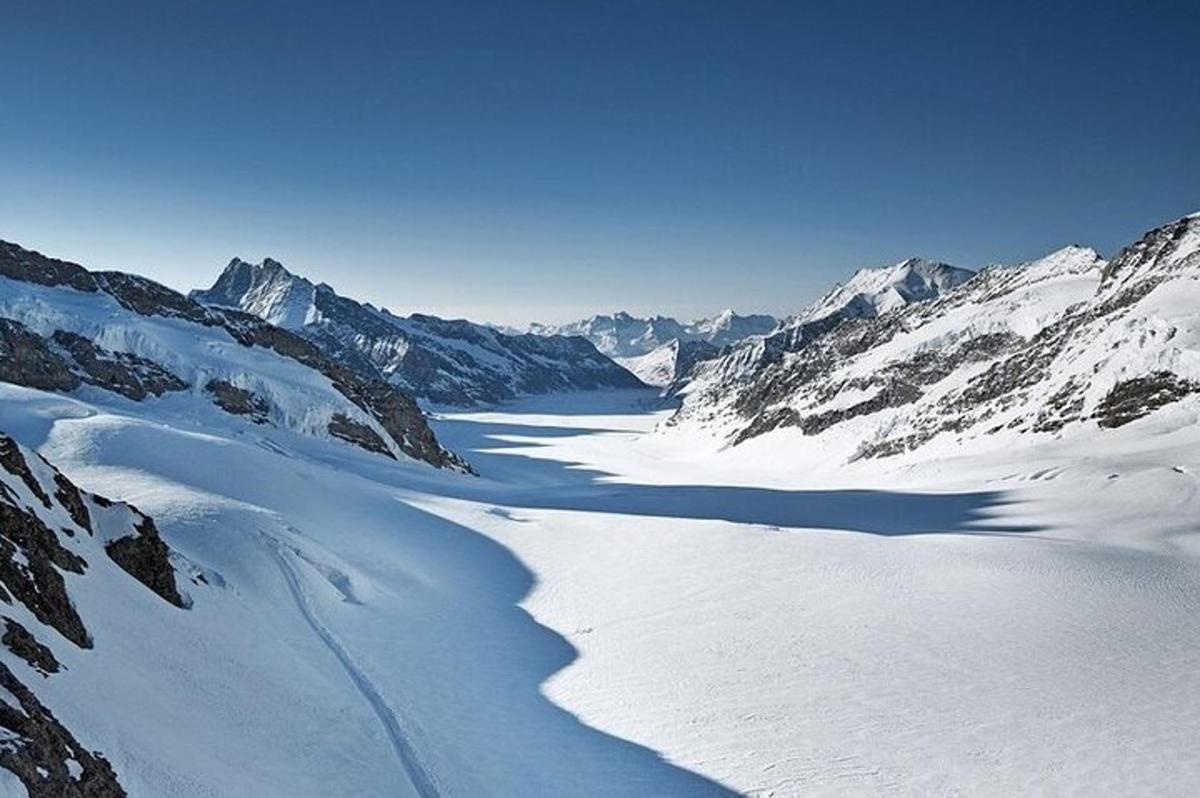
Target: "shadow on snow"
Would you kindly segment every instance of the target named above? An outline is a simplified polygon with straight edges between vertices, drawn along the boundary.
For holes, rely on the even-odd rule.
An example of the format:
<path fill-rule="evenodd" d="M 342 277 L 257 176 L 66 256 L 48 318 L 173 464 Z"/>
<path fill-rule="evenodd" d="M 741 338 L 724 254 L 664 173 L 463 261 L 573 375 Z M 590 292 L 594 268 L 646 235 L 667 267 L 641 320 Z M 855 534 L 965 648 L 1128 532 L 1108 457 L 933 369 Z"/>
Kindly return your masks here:
<path fill-rule="evenodd" d="M 457 793 L 482 795 L 659 796 L 726 796 L 735 794 L 717 782 L 667 761 L 655 750 L 591 727 L 546 697 L 542 685 L 577 659 L 580 653 L 566 638 L 539 623 L 520 606 L 536 584 L 534 574 L 504 546 L 472 529 L 409 504 L 396 494 L 394 464 L 336 446 L 315 449 L 280 464 L 281 450 L 246 442 L 183 434 L 157 425 L 133 424 L 105 431 L 94 464 L 144 472 L 221 500 L 215 515 L 191 513 L 165 518 L 159 527 L 172 548 L 222 574 L 245 597 L 267 589 L 278 573 L 255 532 L 287 522 L 306 550 L 306 562 L 330 561 L 362 588 L 358 603 L 323 600 L 313 609 L 374 695 L 395 708 L 397 720 L 426 768 Z M 301 564 L 306 579 L 320 579 L 320 573 Z"/>
<path fill-rule="evenodd" d="M 1041 531 L 1043 527 L 1001 522 L 993 518 L 993 511 L 1013 502 L 1001 491 L 927 493 L 866 489 L 795 490 L 723 485 L 650 485 L 615 481 L 612 474 L 574 462 L 522 454 L 520 450 L 531 450 L 548 445 L 538 440 L 628 433 L 617 429 L 547 426 L 448 418 L 438 421 L 437 434 L 449 447 L 466 457 L 491 484 L 442 484 L 433 489 L 458 498 L 483 500 L 513 508 L 562 510 L 700 520 L 712 520 L 772 527 L 821 529 L 884 535 L 901 535 L 958 533 L 1007 535 Z"/>

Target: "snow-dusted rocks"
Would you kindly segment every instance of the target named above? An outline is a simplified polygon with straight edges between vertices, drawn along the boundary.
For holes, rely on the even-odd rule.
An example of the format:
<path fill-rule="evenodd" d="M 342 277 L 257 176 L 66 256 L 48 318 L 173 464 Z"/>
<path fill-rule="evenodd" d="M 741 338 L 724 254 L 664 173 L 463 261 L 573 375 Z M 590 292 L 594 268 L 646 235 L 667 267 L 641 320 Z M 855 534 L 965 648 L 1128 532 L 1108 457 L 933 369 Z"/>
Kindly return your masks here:
<path fill-rule="evenodd" d="M 974 272 L 918 258 L 910 258 L 892 266 L 858 270 L 847 282 L 836 286 L 821 299 L 780 323 L 770 334 L 748 338 L 738 345 L 696 366 L 686 382 L 682 381 L 671 387 L 672 393 L 706 394 L 706 399 L 694 398 L 677 420 L 693 416 L 707 416 L 724 400 L 727 385 L 745 383 L 790 352 L 799 351 L 848 320 L 877 317 L 880 313 L 932 299 L 969 280 Z"/>
<path fill-rule="evenodd" d="M 484 325 L 417 314 L 402 318 L 338 294 L 327 284 L 316 285 L 290 272 L 270 257 L 255 265 L 234 258 L 209 290 L 191 292 L 193 298 L 215 308 L 236 308 L 312 340 L 341 364 L 369 377 L 381 377 L 416 397 L 447 406 L 497 402 L 520 395 L 584 389 L 639 387 L 636 378 L 580 338 L 557 336 L 509 335 Z"/>
<path fill-rule="evenodd" d="M 0 662 L 0 766 L 17 775 L 30 796 L 120 796 L 125 794 L 108 762 L 81 743 L 36 697 L 43 678 L 55 678 L 62 668 L 54 649 L 69 646 L 90 650 L 97 643 L 88 630 L 88 620 L 101 613 L 120 612 L 120 608 L 94 604 L 82 605 L 71 596 L 75 579 L 96 580 L 96 571 L 107 572 L 107 579 L 136 579 L 161 599 L 182 609 L 184 603 L 167 550 L 152 520 L 132 506 L 79 490 L 69 479 L 35 453 L 0 432 L 0 596 L 5 604 L 0 644 L 24 665 L 11 661 Z M 13 669 L 26 671 L 20 677 Z"/>
<path fill-rule="evenodd" d="M 244 312 L 209 308 L 146 278 L 114 272 L 91 272 L 75 264 L 55 260 L 12 244 L 0 243 L 0 380 L 43 390 L 73 391 L 85 386 L 111 391 L 134 401 L 161 400 L 183 416 L 194 416 L 197 405 L 214 406 L 257 423 L 270 423 L 308 434 L 360 444 L 367 437 L 338 435 L 346 419 L 373 431 L 371 450 L 392 457 L 408 456 L 438 467 L 469 471 L 468 465 L 439 445 L 416 403 L 395 386 L 342 364 L 307 339 Z"/>

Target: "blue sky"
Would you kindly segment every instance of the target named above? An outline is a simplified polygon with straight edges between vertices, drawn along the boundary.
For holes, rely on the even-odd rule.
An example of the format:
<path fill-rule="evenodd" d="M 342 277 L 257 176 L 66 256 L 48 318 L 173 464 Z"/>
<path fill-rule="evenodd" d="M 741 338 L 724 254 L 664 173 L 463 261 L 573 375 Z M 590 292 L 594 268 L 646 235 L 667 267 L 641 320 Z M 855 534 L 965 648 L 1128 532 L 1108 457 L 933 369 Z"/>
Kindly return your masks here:
<path fill-rule="evenodd" d="M 1110 251 L 1155 225 L 1200 208 L 1200 9 L 1189 3 L 712 3 L 696 2 L 399 3 L 28 3 L 6 7 L 0 39 L 0 237 L 93 267 L 138 271 L 182 289 L 209 284 L 228 258 L 273 256 L 301 273 L 399 312 L 416 310 L 505 322 L 561 319 L 616 309 L 694 316 L 724 308 L 782 313 L 797 309 L 855 268 L 922 255 L 969 267 L 1028 259 L 1070 242 Z"/>

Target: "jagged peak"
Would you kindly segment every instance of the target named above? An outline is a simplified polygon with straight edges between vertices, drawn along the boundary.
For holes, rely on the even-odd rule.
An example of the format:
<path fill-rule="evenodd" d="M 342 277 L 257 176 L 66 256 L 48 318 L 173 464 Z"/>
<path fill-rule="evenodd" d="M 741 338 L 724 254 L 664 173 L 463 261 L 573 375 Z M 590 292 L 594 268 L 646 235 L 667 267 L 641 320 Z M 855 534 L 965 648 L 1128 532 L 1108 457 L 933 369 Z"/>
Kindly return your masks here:
<path fill-rule="evenodd" d="M 1121 250 L 1106 266 L 1103 279 L 1104 283 L 1122 282 L 1154 270 L 1176 266 L 1192 259 L 1200 250 L 1200 212 L 1180 218 L 1147 232 L 1137 241 Z"/>

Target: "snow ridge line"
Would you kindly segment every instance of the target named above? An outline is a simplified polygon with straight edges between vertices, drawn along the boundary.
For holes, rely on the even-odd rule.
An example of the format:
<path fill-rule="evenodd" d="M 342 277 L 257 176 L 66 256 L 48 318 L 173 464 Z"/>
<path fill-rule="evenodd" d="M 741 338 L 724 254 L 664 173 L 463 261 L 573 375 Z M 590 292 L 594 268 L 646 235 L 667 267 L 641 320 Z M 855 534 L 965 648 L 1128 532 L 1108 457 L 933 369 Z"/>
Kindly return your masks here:
<path fill-rule="evenodd" d="M 440 793 L 434 780 L 421 763 L 394 713 L 367 676 L 359 668 L 332 632 L 317 618 L 310 594 L 305 590 L 299 576 L 280 542 L 264 532 L 260 532 L 283 575 L 289 590 L 302 615 L 320 640 L 336 657 L 352 682 L 379 720 L 416 794 L 422 798 L 440 798 Z"/>

